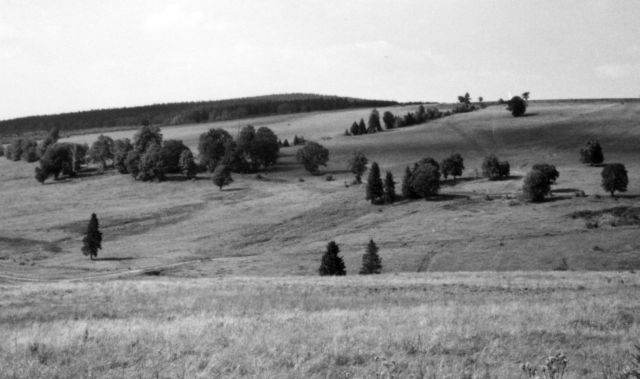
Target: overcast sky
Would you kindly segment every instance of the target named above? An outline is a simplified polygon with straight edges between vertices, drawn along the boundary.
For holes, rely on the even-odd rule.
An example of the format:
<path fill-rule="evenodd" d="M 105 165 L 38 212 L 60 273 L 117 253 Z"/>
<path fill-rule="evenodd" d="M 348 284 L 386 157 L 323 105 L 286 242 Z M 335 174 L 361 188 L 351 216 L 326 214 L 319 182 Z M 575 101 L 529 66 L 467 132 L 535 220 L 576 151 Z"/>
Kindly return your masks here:
<path fill-rule="evenodd" d="M 206 100 L 277 93 L 306 92 L 405 101 L 415 100 L 452 101 L 465 92 L 492 100 L 530 90 L 532 98 L 640 97 L 640 0 L 514 1 L 425 1 L 320 0 L 186 1 L 0 0 L 0 119 L 31 115 L 164 102 Z"/>

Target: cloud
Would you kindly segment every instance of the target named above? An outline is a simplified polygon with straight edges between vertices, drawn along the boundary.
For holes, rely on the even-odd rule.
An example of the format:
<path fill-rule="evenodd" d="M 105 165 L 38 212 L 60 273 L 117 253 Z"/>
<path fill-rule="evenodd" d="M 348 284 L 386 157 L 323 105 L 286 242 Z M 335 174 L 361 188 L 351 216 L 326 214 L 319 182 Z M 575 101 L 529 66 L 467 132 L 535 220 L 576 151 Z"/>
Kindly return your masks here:
<path fill-rule="evenodd" d="M 200 11 L 191 11 L 185 10 L 180 4 L 172 4 L 159 11 L 148 16 L 143 24 L 144 29 L 153 31 L 163 29 L 181 29 L 196 28 L 200 26 L 204 19 L 203 13 Z"/>
<path fill-rule="evenodd" d="M 602 65 L 595 68 L 595 72 L 599 77 L 609 79 L 618 79 L 627 77 L 632 76 L 640 76 L 640 65 L 636 64 L 605 64 L 607 65 Z"/>

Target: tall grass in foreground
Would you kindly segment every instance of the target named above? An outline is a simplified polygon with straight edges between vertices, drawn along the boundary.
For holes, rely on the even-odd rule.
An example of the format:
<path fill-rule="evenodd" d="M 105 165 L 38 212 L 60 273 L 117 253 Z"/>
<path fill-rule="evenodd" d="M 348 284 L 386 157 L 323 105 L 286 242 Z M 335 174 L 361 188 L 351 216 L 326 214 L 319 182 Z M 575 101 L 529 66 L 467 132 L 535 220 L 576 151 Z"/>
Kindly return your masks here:
<path fill-rule="evenodd" d="M 622 371 L 640 334 L 640 274 L 558 272 L 554 273 L 440 273 L 331 278 L 283 278 L 159 279 L 94 283 L 0 285 L 0 376 L 9 378 L 98 377 L 203 377 L 337 378 L 356 377 L 497 378 L 523 378 L 522 365 L 564 351 L 568 362 L 563 378 L 602 378 Z"/>

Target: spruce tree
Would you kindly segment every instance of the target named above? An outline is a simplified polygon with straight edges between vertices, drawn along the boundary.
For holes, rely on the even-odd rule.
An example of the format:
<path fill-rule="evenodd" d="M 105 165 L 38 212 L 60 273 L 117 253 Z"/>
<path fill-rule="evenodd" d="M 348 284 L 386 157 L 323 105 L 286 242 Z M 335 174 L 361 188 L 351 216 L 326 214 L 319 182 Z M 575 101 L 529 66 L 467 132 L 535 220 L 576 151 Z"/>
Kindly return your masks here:
<path fill-rule="evenodd" d="M 350 131 L 352 136 L 353 135 L 359 135 L 359 127 L 357 122 L 354 122 L 351 126 Z"/>
<path fill-rule="evenodd" d="M 388 170 L 386 173 L 384 184 L 384 199 L 385 203 L 389 204 L 395 202 L 396 198 L 395 187 L 395 181 L 394 181 L 392 173 Z"/>
<path fill-rule="evenodd" d="M 215 185 L 218 186 L 221 191 L 224 186 L 226 186 L 233 182 L 230 171 L 229 167 L 224 165 L 220 164 L 215 170 L 212 176 L 212 179 Z"/>
<path fill-rule="evenodd" d="M 361 119 L 358 125 L 358 134 L 361 135 L 367 134 L 367 128 L 363 119 L 361 117 Z"/>
<path fill-rule="evenodd" d="M 319 274 L 322 276 L 342 276 L 346 275 L 346 271 L 343 259 L 338 254 L 340 250 L 337 244 L 333 241 L 328 243 L 326 251 L 322 258 L 321 263 L 319 270 Z"/>
<path fill-rule="evenodd" d="M 99 230 L 99 225 L 96 214 L 92 212 L 91 218 L 87 227 L 87 230 L 83 239 L 83 244 L 82 251 L 85 256 L 88 255 L 92 261 L 97 255 L 97 251 L 102 248 L 101 246 L 102 238 L 102 234 Z"/>
<path fill-rule="evenodd" d="M 366 199 L 371 201 L 372 204 L 378 202 L 384 193 L 383 187 L 383 183 L 380 176 L 380 170 L 377 162 L 373 162 L 369 173 L 366 190 Z"/>
<path fill-rule="evenodd" d="M 402 183 L 402 194 L 403 198 L 408 199 L 413 198 L 414 196 L 412 192 L 411 186 L 412 178 L 412 172 L 408 165 L 405 170 L 405 172 Z"/>
<path fill-rule="evenodd" d="M 365 254 L 363 254 L 362 259 L 362 267 L 359 274 L 363 275 L 374 274 L 380 274 L 382 267 L 381 260 L 378 254 L 379 249 L 373 240 L 371 239 L 367 245 Z"/>

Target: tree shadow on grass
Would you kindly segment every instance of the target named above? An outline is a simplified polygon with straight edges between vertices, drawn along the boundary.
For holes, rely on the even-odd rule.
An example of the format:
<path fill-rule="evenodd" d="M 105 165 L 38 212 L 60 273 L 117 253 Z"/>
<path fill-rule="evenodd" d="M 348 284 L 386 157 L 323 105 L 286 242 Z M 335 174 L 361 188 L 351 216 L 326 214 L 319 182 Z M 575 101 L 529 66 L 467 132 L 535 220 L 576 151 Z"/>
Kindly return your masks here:
<path fill-rule="evenodd" d="M 134 257 L 105 257 L 103 258 L 98 258 L 92 259 L 95 261 L 127 261 L 135 259 Z"/>
<path fill-rule="evenodd" d="M 564 200 L 568 200 L 574 198 L 571 196 L 548 196 L 550 197 L 545 197 L 545 199 L 541 202 L 539 203 L 544 203 L 560 201 Z"/>
<path fill-rule="evenodd" d="M 526 113 L 519 117 L 531 117 L 536 116 L 540 113 L 534 112 L 530 113 Z"/>
<path fill-rule="evenodd" d="M 640 195 L 636 194 L 635 195 L 627 194 L 618 194 L 616 193 L 614 197 L 616 198 L 627 199 L 636 199 L 640 198 Z"/>
<path fill-rule="evenodd" d="M 434 202 L 450 201 L 455 200 L 469 200 L 470 196 L 466 195 L 456 194 L 441 194 L 427 198 L 427 201 Z"/>
<path fill-rule="evenodd" d="M 233 188 L 229 188 L 225 189 L 223 188 L 221 192 L 233 192 L 246 190 L 249 188 L 247 187 L 235 187 Z"/>
<path fill-rule="evenodd" d="M 580 189 L 572 188 L 557 188 L 559 189 L 555 189 L 551 190 L 551 193 L 572 193 L 581 192 L 581 190 Z"/>
<path fill-rule="evenodd" d="M 442 185 L 453 186 L 457 184 L 459 184 L 473 181 L 482 179 L 484 178 L 478 177 L 479 178 L 473 177 L 460 177 L 462 178 L 450 179 L 443 179 L 441 182 Z"/>

